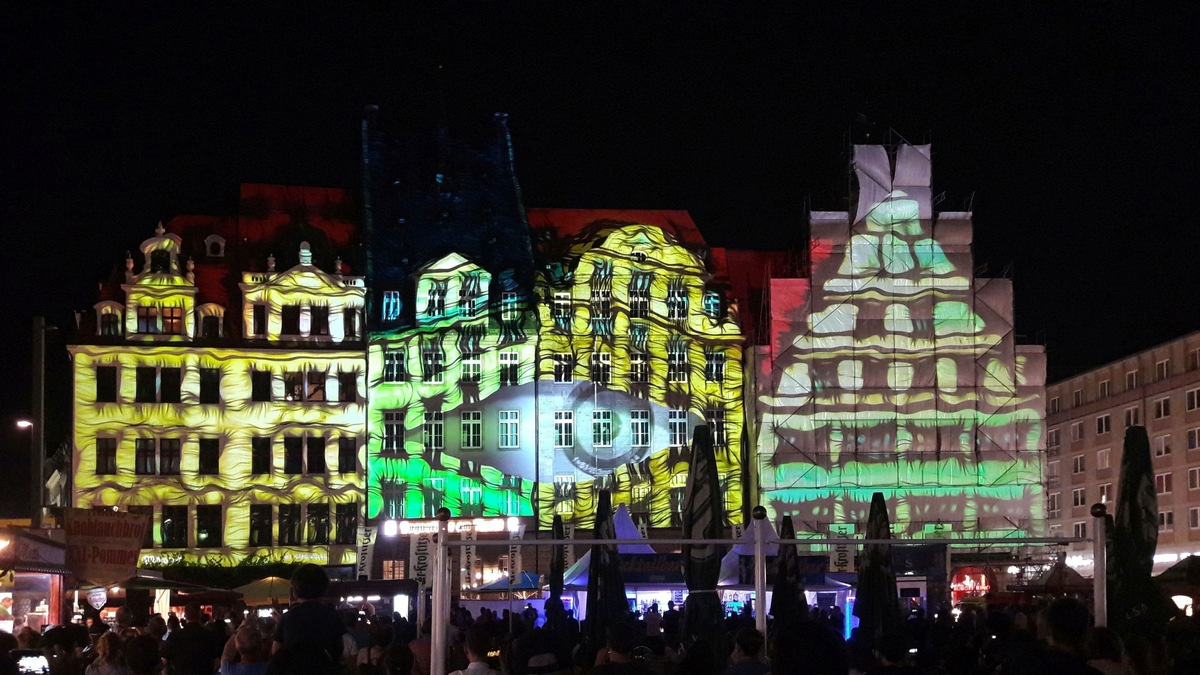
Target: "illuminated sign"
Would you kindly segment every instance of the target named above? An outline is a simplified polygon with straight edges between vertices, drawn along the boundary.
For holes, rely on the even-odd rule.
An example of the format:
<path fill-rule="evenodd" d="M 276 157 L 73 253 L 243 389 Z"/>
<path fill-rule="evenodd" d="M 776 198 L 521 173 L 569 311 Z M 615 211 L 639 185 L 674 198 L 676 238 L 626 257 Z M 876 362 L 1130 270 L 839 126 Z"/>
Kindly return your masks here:
<path fill-rule="evenodd" d="M 519 529 L 519 520 L 513 516 L 508 518 L 493 518 L 449 519 L 448 524 L 448 532 L 453 533 L 469 531 L 480 533 L 511 532 Z M 439 531 L 438 520 L 424 520 L 414 521 L 404 520 L 396 522 L 396 532 L 402 535 L 435 533 Z"/>

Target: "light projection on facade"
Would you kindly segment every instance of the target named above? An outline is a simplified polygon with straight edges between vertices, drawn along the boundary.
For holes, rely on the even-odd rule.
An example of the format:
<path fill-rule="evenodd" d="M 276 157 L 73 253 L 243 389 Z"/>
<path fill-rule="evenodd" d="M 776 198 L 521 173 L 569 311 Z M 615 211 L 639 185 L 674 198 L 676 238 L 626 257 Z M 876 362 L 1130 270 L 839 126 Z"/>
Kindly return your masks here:
<path fill-rule="evenodd" d="M 859 192 L 856 212 L 812 212 L 809 278 L 771 279 L 769 344 L 757 354 L 758 478 L 763 501 L 772 516 L 793 515 L 798 533 L 821 537 L 865 521 L 872 493 L 881 490 L 889 500 L 895 534 L 914 537 L 1022 536 L 1040 532 L 1044 519 L 1042 489 L 1044 354 L 1041 347 L 1014 345 L 1011 281 L 973 278 L 970 213 L 931 213 L 929 146 L 901 145 L 891 154 L 882 146 L 856 146 L 853 157 Z"/>
<path fill-rule="evenodd" d="M 74 372 L 74 506 L 82 508 L 114 508 L 150 514 L 153 522 L 143 554 L 143 563 L 203 560 L 232 564 L 249 556 L 328 563 L 352 563 L 356 528 L 361 521 L 365 447 L 365 383 L 361 333 L 365 288 L 363 278 L 327 273 L 314 266 L 307 243 L 301 245 L 299 264 L 288 270 L 245 273 L 241 276 L 243 336 L 226 339 L 220 324 L 203 334 L 195 326 L 221 313 L 192 306 L 197 291 L 190 261 L 183 273 L 179 259 L 179 238 L 160 230 L 142 245 L 147 260 L 141 274 L 133 274 L 131 260 L 123 287 L 127 305 L 110 300 L 97 304 L 97 335 L 70 347 Z"/>

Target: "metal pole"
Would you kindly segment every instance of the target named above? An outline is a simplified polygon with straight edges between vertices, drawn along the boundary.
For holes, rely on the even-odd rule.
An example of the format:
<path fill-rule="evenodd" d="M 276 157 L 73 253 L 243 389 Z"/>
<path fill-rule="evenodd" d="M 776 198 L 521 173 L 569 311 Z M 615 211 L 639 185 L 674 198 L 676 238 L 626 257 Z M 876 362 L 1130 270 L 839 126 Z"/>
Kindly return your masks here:
<path fill-rule="evenodd" d="M 435 544 L 436 550 L 433 578 L 432 596 L 431 675 L 445 675 L 446 637 L 448 618 L 447 605 L 449 590 L 446 583 L 448 566 L 448 523 L 450 516 L 449 510 L 443 507 L 437 511 L 438 532 Z"/>
<path fill-rule="evenodd" d="M 765 508 L 760 505 L 753 508 L 752 513 L 753 518 L 755 553 L 755 601 L 754 606 L 756 627 L 762 634 L 766 636 L 766 603 L 765 599 L 766 583 L 765 535 L 764 530 L 766 514 Z"/>
<path fill-rule="evenodd" d="M 1093 570 L 1094 622 L 1097 627 L 1103 627 L 1107 625 L 1107 586 L 1106 541 L 1107 537 L 1106 526 L 1106 505 L 1098 502 L 1091 507 L 1091 514 L 1093 518 Z"/>
<path fill-rule="evenodd" d="M 44 503 L 45 427 L 45 340 L 46 326 L 44 316 L 34 316 L 32 328 L 32 410 L 30 488 L 30 494 L 32 510 L 31 519 L 31 528 L 35 530 L 42 528 Z"/>

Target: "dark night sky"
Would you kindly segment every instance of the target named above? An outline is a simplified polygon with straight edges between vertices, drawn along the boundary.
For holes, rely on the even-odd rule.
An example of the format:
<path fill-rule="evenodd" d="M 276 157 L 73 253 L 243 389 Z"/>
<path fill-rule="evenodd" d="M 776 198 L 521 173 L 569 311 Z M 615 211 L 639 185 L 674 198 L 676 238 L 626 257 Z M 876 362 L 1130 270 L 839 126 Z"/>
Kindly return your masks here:
<path fill-rule="evenodd" d="M 0 10 L 0 189 L 6 321 L 0 324 L 0 473 L 20 483 L 5 502 L 20 501 L 23 442 L 11 422 L 28 407 L 30 317 L 40 312 L 65 325 L 72 309 L 92 305 L 97 281 L 162 220 L 179 213 L 233 214 L 241 181 L 359 188 L 359 125 L 364 104 L 379 104 L 388 130 L 427 130 L 439 117 L 465 134 L 487 127 L 492 111 L 510 112 L 520 178 L 529 206 L 687 208 L 713 245 L 758 248 L 796 245 L 806 238 L 806 209 L 845 209 L 848 144 L 874 128 L 873 140 L 887 141 L 889 128 L 912 141 L 934 143 L 934 193 L 945 192 L 944 211 L 974 205 L 977 264 L 1015 278 L 1018 333 L 1047 344 L 1053 379 L 1200 328 L 1200 303 L 1189 295 L 1196 287 L 1198 152 L 1196 6 L 1111 2 L 1013 4 L 949 3 L 705 3 L 706 10 L 660 2 L 619 4 L 505 2 L 452 4 L 404 2 L 314 10 L 285 5 L 186 10 L 166 2 L 142 8 L 132 3 L 6 3 Z"/>

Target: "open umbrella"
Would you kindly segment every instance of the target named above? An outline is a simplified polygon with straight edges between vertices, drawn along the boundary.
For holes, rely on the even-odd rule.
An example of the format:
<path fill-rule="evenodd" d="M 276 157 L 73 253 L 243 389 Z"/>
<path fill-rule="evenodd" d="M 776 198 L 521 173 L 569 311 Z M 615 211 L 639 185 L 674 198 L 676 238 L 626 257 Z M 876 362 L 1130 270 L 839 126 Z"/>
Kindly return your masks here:
<path fill-rule="evenodd" d="M 722 633 L 721 624 L 723 613 L 716 589 L 719 578 L 723 551 L 715 544 L 684 544 L 683 549 L 684 578 L 689 592 L 685 604 L 682 633 L 686 641 L 705 641 L 710 644 Z M 709 427 L 703 424 L 695 428 L 692 443 L 692 453 L 686 487 L 683 514 L 683 538 L 714 539 L 721 537 L 723 530 L 723 508 L 715 458 Z"/>
<path fill-rule="evenodd" d="M 291 585 L 289 580 L 276 576 L 270 576 L 233 589 L 242 594 L 243 600 L 248 607 L 280 604 L 287 604 L 290 600 Z"/>
<path fill-rule="evenodd" d="M 781 541 L 776 559 L 776 572 L 770 609 L 770 614 L 774 619 L 776 631 L 792 626 L 795 621 L 807 618 L 807 603 L 804 597 L 804 581 L 799 571 L 799 563 L 795 544 Z M 786 514 L 781 517 L 779 532 L 779 539 L 795 541 L 794 525 L 791 516 Z"/>
<path fill-rule="evenodd" d="M 1162 628 L 1175 612 L 1174 604 L 1154 585 L 1151 576 L 1158 535 L 1158 508 L 1148 436 L 1145 427 L 1131 426 L 1126 431 L 1119 477 L 1115 520 L 1111 529 L 1107 552 L 1108 625 L 1121 632 L 1133 624 L 1148 624 Z"/>
<path fill-rule="evenodd" d="M 597 544 L 592 546 L 587 591 L 587 611 L 588 635 L 593 648 L 598 648 L 606 642 L 606 632 L 609 625 L 629 619 L 629 607 L 620 570 L 620 562 L 616 546 L 611 544 Z M 594 539 L 615 539 L 615 534 L 610 491 L 600 490 L 597 497 Z"/>
<path fill-rule="evenodd" d="M 901 627 L 900 609 L 895 574 L 892 567 L 891 548 L 889 544 L 866 544 L 863 551 L 863 559 L 859 567 L 858 584 L 854 609 L 854 615 L 859 618 L 859 634 L 868 647 L 876 645 L 882 634 Z M 882 492 L 875 492 L 872 497 L 865 533 L 866 539 L 890 539 L 890 522 L 885 499 Z"/>
<path fill-rule="evenodd" d="M 1173 595 L 1184 595 L 1200 600 L 1200 556 L 1192 555 L 1184 558 L 1153 579 L 1158 586 Z"/>

